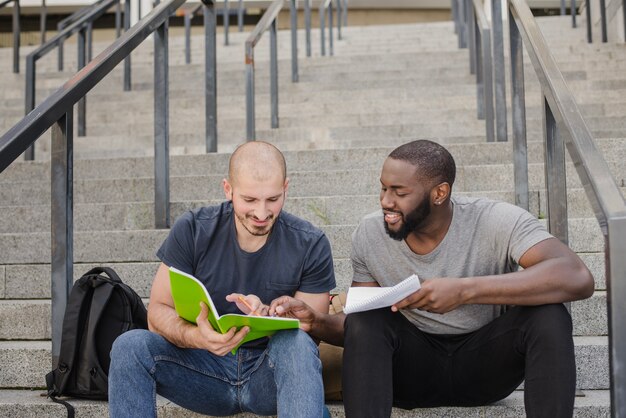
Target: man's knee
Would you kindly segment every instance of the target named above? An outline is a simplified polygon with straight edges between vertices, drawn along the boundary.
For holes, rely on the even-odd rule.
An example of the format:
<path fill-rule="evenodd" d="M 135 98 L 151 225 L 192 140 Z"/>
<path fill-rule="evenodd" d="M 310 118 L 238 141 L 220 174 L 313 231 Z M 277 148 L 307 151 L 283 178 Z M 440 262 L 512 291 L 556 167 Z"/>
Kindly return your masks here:
<path fill-rule="evenodd" d="M 388 308 L 354 313 L 346 316 L 344 328 L 344 342 L 355 338 L 361 340 L 368 339 L 370 335 L 380 335 L 380 330 L 389 330 L 389 322 L 393 313 Z M 395 314 L 401 315 L 399 312 Z"/>
<path fill-rule="evenodd" d="M 563 304 L 550 304 L 546 305 L 524 307 L 524 312 L 527 319 L 527 327 L 534 333 L 541 335 L 566 336 L 571 336 L 572 332 L 572 321 L 571 316 Z"/>
<path fill-rule="evenodd" d="M 292 330 L 284 330 L 278 332 L 271 337 L 269 346 L 271 350 L 275 351 L 279 350 L 284 351 L 290 351 L 296 353 L 313 352 L 317 353 L 317 345 L 307 333 L 298 329 Z"/>
<path fill-rule="evenodd" d="M 149 354 L 150 341 L 157 335 L 145 329 L 137 329 L 128 331 L 120 335 L 114 342 L 112 346 L 110 355 L 111 359 L 111 366 L 124 364 L 124 367 L 128 367 L 133 360 L 134 359 L 140 359 L 145 357 L 144 354 Z"/>

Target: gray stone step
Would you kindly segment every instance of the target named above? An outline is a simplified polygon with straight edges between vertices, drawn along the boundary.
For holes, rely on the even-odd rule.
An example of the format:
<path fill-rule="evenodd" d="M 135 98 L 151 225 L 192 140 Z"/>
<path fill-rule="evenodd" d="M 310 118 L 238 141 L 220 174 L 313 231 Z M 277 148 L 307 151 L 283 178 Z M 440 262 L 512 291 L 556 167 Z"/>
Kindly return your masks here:
<path fill-rule="evenodd" d="M 6 372 L 0 375 L 0 388 L 42 388 L 44 384 L 44 375 L 49 371 L 51 363 L 50 353 L 51 345 L 50 341 L 0 341 L 0 368 Z M 608 371 L 608 342 L 606 337 L 575 337 L 575 351 L 577 359 L 577 387 L 583 390 L 609 389 Z M 21 365 L 16 367 L 10 365 Z"/>
<path fill-rule="evenodd" d="M 134 231 L 76 231 L 74 235 L 74 261 L 83 263 L 90 262 L 98 263 L 117 262 L 156 261 L 155 252 L 167 236 L 168 230 L 138 230 Z M 20 234 L 0 234 L 0 264 L 19 264 L 48 263 L 50 259 L 50 233 L 22 233 Z M 592 218 L 578 218 L 569 220 L 569 245 L 575 252 L 604 252 L 604 241 L 597 220 Z M 327 235 L 333 249 L 333 256 L 339 258 L 348 258 L 350 253 L 351 235 L 355 227 L 356 223 L 349 225 L 321 225 L 320 227 Z"/>
<path fill-rule="evenodd" d="M 391 418 L 402 418 L 453 417 L 459 418 L 482 417 L 515 417 L 524 415 L 523 396 L 523 391 L 516 391 L 507 398 L 492 405 L 472 408 L 449 407 L 422 409 L 417 409 L 410 411 L 394 408 Z M 64 406 L 52 402 L 43 395 L 41 390 L 26 390 L 8 389 L 0 391 L 0 415 L 16 417 L 56 417 L 66 415 L 66 410 Z M 576 417 L 608 417 L 610 413 L 610 392 L 605 390 L 584 390 L 584 396 L 576 397 L 574 413 Z M 108 407 L 105 401 L 72 400 L 71 404 L 76 407 L 76 417 L 108 417 Z M 159 416 L 171 418 L 199 418 L 206 415 L 201 415 L 185 410 L 161 397 L 157 397 L 157 407 Z M 327 404 L 331 413 L 334 418 L 344 418 L 345 414 L 341 403 L 331 402 Z M 257 415 L 247 414 L 239 414 L 231 418 L 253 418 Z"/>
<path fill-rule="evenodd" d="M 0 340 L 46 340 L 51 338 L 51 332 L 50 319 L 51 315 L 50 306 L 50 300 L 43 300 L 25 299 L 23 300 L 0 300 Z M 591 298 L 571 303 L 573 327 L 573 335 L 578 336 L 596 336 L 607 335 L 607 320 L 606 291 L 597 291 Z M 29 311 L 29 315 L 22 314 Z"/>
<path fill-rule="evenodd" d="M 370 170 L 352 170 L 330 170 L 321 172 L 303 171 L 290 173 L 290 196 L 295 197 L 311 196 L 366 195 L 378 192 L 380 169 Z M 111 203 L 153 201 L 154 179 L 146 177 L 93 180 L 74 179 L 74 200 L 75 204 L 88 203 Z M 514 184 L 512 164 L 458 166 L 454 190 L 462 192 L 503 191 L 511 190 Z M 217 199 L 222 198 L 223 192 L 221 184 L 224 174 L 200 176 L 170 176 L 171 194 L 171 201 Z M 50 204 L 50 184 L 46 181 L 0 183 L 0 201 L 10 205 L 27 205 Z M 543 164 L 529 164 L 529 190 L 541 190 L 544 186 Z M 608 166 L 619 185 L 623 185 L 626 177 L 626 161 L 608 161 Z M 568 188 L 582 188 L 581 184 L 572 163 L 567 163 L 566 167 Z"/>

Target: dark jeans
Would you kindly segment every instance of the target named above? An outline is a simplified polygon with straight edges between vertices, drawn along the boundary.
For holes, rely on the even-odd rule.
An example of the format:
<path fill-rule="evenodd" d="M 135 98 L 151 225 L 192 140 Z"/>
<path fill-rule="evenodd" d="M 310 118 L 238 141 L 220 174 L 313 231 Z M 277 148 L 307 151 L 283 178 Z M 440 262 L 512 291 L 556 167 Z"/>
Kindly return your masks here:
<path fill-rule="evenodd" d="M 408 409 L 419 407 L 486 405 L 507 397 L 525 380 L 524 398 L 527 417 L 571 417 L 573 413 L 576 377 L 571 317 L 562 304 L 529 307 L 515 307 L 475 332 L 459 335 L 435 335 L 422 332 L 413 325 L 401 313 L 394 313 L 388 308 L 348 315 L 346 319 L 343 362 L 343 393 L 346 416 L 356 418 L 377 417 L 390 417 L 392 406 Z"/>

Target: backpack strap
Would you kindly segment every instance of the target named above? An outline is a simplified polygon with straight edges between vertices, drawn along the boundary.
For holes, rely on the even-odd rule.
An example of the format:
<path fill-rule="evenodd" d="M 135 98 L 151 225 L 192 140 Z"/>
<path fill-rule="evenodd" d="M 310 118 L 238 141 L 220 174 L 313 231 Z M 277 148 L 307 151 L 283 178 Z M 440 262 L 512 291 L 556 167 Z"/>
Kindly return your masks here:
<path fill-rule="evenodd" d="M 57 398 L 53 395 L 49 395 L 48 397 L 54 402 L 65 406 L 67 410 L 67 417 L 70 418 L 74 418 L 75 416 L 75 410 L 73 406 L 67 402 L 63 400 Z"/>
<path fill-rule="evenodd" d="M 95 267 L 88 271 L 84 276 L 95 275 L 99 275 L 103 273 L 107 275 L 111 280 L 115 282 L 122 283 L 122 281 L 118 275 L 112 268 L 104 266 L 98 266 L 100 267 Z"/>

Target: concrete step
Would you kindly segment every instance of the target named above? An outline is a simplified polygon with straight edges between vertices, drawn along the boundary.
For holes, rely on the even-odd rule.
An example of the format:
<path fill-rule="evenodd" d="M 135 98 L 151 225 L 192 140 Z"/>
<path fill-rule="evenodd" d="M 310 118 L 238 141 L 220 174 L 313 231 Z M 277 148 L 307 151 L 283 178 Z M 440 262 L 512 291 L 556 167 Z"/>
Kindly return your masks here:
<path fill-rule="evenodd" d="M 410 411 L 394 408 L 391 418 L 422 418 L 438 416 L 447 416 L 461 418 L 466 418 L 482 416 L 495 417 L 512 417 L 524 415 L 523 396 L 523 391 L 516 391 L 507 398 L 492 405 L 472 408 L 450 407 L 419 409 Z M 0 391 L 0 415 L 18 417 L 55 417 L 67 414 L 64 406 L 52 402 L 43 395 L 41 390 L 29 390 L 7 389 Z M 574 415 L 578 417 L 597 417 L 610 415 L 610 392 L 605 390 L 584 390 L 584 396 L 576 397 Z M 108 407 L 105 401 L 72 400 L 71 404 L 76 407 L 76 417 L 108 417 Z M 198 418 L 206 415 L 201 415 L 185 410 L 161 397 L 157 397 L 158 416 L 172 418 Z M 345 414 L 342 403 L 327 403 L 331 414 L 334 418 L 344 418 Z M 257 415 L 247 414 L 237 414 L 231 418 L 253 418 Z"/>
<path fill-rule="evenodd" d="M 83 263 L 136 262 L 157 261 L 155 253 L 167 236 L 168 230 L 136 230 L 132 231 L 76 231 L 74 235 L 74 261 Z M 48 263 L 50 259 L 50 233 L 21 233 L 19 234 L 0 234 L 0 264 L 19 264 Z M 569 245 L 575 252 L 604 252 L 604 241 L 597 220 L 592 218 L 569 219 Z M 318 225 L 328 237 L 332 247 L 334 257 L 345 258 L 350 257 L 351 236 L 356 224 L 356 220 L 352 225 Z"/>
<path fill-rule="evenodd" d="M 24 300 L 0 300 L 0 340 L 46 340 L 51 338 L 50 316 L 51 317 L 50 300 L 42 300 L 26 299 Z M 578 336 L 596 336 L 607 335 L 607 320 L 606 291 L 597 291 L 591 298 L 581 301 L 571 303 L 573 326 L 573 335 Z M 23 312 L 30 312 L 26 317 Z"/>
<path fill-rule="evenodd" d="M 380 169 L 329 170 L 318 172 L 310 171 L 290 172 L 290 193 L 292 197 L 315 196 L 351 196 L 372 194 L 378 192 Z M 149 177 L 86 180 L 74 178 L 74 204 L 89 203 L 112 203 L 153 201 L 154 179 Z M 512 164 L 492 164 L 458 166 L 454 190 L 461 192 L 508 191 L 514 185 Z M 221 199 L 223 195 L 221 182 L 225 174 L 200 176 L 170 176 L 171 201 L 200 201 L 208 199 Z M 0 182 L 0 200 L 6 205 L 31 205 L 50 204 L 50 183 L 45 181 Z M 543 164 L 529 164 L 529 190 L 541 190 L 544 186 Z M 626 175 L 626 161 L 608 161 L 608 166 L 619 186 L 624 186 Z M 566 166 L 567 188 L 581 188 L 582 186 L 572 163 L 568 163 Z"/>
<path fill-rule="evenodd" d="M 0 376 L 0 388 L 44 388 L 44 375 L 49 371 L 51 363 L 50 353 L 51 347 L 50 341 L 0 341 L 0 368 L 7 371 Z M 604 390 L 609 388 L 608 369 L 608 342 L 606 337 L 575 337 L 575 350 L 577 361 L 577 387 L 583 390 Z M 10 366 L 20 364 L 20 367 Z"/>

